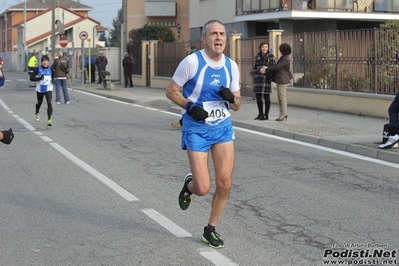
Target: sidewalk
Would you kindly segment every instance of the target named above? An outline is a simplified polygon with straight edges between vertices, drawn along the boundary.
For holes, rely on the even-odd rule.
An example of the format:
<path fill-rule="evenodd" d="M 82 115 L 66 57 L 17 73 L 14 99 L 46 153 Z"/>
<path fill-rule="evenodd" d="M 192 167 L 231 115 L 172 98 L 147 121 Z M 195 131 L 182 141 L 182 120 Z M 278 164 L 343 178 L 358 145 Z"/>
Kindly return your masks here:
<path fill-rule="evenodd" d="M 233 125 L 244 128 L 319 145 L 370 157 L 383 160 L 388 162 L 399 163 L 399 149 L 390 149 L 384 150 L 377 148 L 382 139 L 382 129 L 384 124 L 388 123 L 388 113 L 386 119 L 370 117 L 334 112 L 304 108 L 302 107 L 288 106 L 288 121 L 280 122 L 275 121 L 279 113 L 279 109 L 277 104 L 272 104 L 269 116 L 270 120 L 265 121 L 253 120 L 257 115 L 257 108 L 256 103 L 252 98 L 244 97 L 242 102 L 242 106 L 240 110 L 236 112 L 232 111 L 232 117 Z M 161 109 L 165 109 L 173 112 L 180 113 L 180 109 L 165 96 L 165 90 L 146 87 L 141 87 L 125 88 L 121 85 L 115 85 L 115 88 L 111 90 L 106 90 L 96 87 L 99 85 L 94 83 L 91 87 L 87 84 L 80 84 L 78 79 L 73 89 L 85 91 L 119 100 Z M 169 124 L 178 121 L 177 117 L 164 122 Z"/>

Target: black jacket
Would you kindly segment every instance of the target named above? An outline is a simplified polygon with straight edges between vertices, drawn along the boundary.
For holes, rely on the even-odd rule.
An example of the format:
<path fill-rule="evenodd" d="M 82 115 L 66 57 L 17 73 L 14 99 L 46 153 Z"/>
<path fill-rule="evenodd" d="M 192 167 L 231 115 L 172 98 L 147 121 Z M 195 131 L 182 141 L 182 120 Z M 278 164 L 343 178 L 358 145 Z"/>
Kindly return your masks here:
<path fill-rule="evenodd" d="M 280 57 L 276 64 L 276 65 L 268 67 L 267 71 L 275 72 L 275 83 L 280 84 L 286 84 L 290 83 L 289 70 L 290 72 L 290 57 L 288 54 Z"/>

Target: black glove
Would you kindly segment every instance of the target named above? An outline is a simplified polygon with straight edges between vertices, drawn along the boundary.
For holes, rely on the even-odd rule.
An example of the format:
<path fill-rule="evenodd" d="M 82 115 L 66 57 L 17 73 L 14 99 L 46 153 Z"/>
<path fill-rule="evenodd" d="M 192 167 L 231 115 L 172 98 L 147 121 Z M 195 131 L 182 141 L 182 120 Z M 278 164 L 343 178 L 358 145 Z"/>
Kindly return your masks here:
<path fill-rule="evenodd" d="M 40 80 L 43 80 L 44 79 L 44 75 L 41 75 Z"/>
<path fill-rule="evenodd" d="M 3 139 L 0 141 L 8 145 L 9 144 L 11 143 L 14 137 L 14 132 L 13 134 L 11 127 L 9 130 L 5 131 L 1 131 L 3 134 Z"/>
<path fill-rule="evenodd" d="M 186 108 L 188 114 L 192 116 L 195 121 L 203 120 L 207 118 L 209 116 L 207 111 L 204 110 L 200 107 L 191 102 L 188 102 L 185 107 L 185 110 Z"/>
<path fill-rule="evenodd" d="M 219 91 L 219 96 L 220 94 L 222 98 L 230 103 L 235 103 L 235 97 L 232 93 L 229 88 L 226 88 L 223 86 L 222 85 Z"/>

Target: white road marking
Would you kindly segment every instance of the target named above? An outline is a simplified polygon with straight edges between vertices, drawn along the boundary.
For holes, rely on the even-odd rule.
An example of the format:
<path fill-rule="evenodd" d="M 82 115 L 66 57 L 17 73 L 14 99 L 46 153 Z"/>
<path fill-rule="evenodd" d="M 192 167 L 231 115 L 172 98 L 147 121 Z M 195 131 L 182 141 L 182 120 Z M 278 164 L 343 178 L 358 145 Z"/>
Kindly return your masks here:
<path fill-rule="evenodd" d="M 200 248 L 202 249 L 198 249 L 199 253 L 214 264 L 218 266 L 237 266 L 239 265 L 233 262 L 229 259 L 220 253 L 215 250 L 211 248 Z"/>
<path fill-rule="evenodd" d="M 128 201 L 139 201 L 139 199 L 134 196 L 130 193 L 121 187 L 116 183 L 83 161 L 78 158 L 58 144 L 54 143 L 52 139 L 46 136 L 41 132 L 37 132 L 35 128 L 29 123 L 15 114 L 12 116 L 22 125 L 29 130 L 32 131 L 43 140 L 67 158 L 107 186 L 113 190 Z M 0 104 L 8 113 L 13 113 L 5 103 L 0 98 Z"/>
<path fill-rule="evenodd" d="M 3 99 L 0 99 L 0 104 L 7 112 L 11 111 L 7 105 L 1 100 Z"/>
<path fill-rule="evenodd" d="M 126 102 L 122 102 L 118 100 L 110 98 L 106 98 L 107 100 L 119 103 L 120 103 L 127 105 L 131 103 Z"/>
<path fill-rule="evenodd" d="M 153 111 L 161 111 L 159 109 L 147 107 L 144 107 L 145 109 Z"/>
<path fill-rule="evenodd" d="M 46 136 L 42 136 L 40 137 L 43 141 L 48 142 L 53 142 L 52 139 Z"/>
<path fill-rule="evenodd" d="M 26 128 L 31 131 L 35 131 L 35 128 L 29 123 L 23 119 L 21 118 L 16 118 L 16 120 Z"/>
<path fill-rule="evenodd" d="M 177 114 L 172 112 L 166 111 L 161 111 L 159 112 L 163 113 L 175 116 L 181 116 L 181 114 Z"/>
<path fill-rule="evenodd" d="M 87 172 L 107 186 L 113 190 L 128 201 L 139 201 L 139 199 L 134 196 L 130 193 L 121 187 L 116 183 L 108 178 L 104 175 L 78 158 L 58 144 L 56 143 L 49 143 L 52 147 L 58 151 L 67 158 L 73 162 Z"/>
<path fill-rule="evenodd" d="M 167 230 L 177 237 L 181 238 L 182 237 L 191 237 L 192 235 L 188 232 L 182 228 L 180 227 L 170 220 L 153 209 L 143 209 L 142 211 L 148 216 Z"/>

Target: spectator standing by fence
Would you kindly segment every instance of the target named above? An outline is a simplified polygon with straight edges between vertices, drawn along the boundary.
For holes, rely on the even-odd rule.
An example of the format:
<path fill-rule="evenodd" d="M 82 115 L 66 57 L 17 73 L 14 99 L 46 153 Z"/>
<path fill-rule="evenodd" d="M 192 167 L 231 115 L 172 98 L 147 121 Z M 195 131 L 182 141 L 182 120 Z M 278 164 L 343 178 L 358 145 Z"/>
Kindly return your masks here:
<path fill-rule="evenodd" d="M 104 56 L 104 52 L 102 51 L 100 51 L 99 55 L 96 59 L 96 64 L 98 72 L 99 78 L 99 87 L 101 87 L 101 83 L 103 82 L 103 79 L 105 79 L 105 75 L 101 73 L 104 71 L 105 72 L 108 61 L 106 56 Z"/>
<path fill-rule="evenodd" d="M 95 71 L 96 67 L 95 66 L 96 59 L 91 55 L 89 59 L 89 56 L 86 56 L 85 61 L 84 69 L 88 75 L 89 80 L 90 78 L 91 84 L 94 84 L 95 82 Z M 89 67 L 90 69 L 90 74 L 89 71 Z M 86 84 L 86 81 L 85 82 Z"/>
<path fill-rule="evenodd" d="M 69 71 L 69 60 L 67 60 L 64 56 L 62 51 L 57 52 L 57 57 L 54 61 L 52 68 L 54 72 L 55 84 L 56 95 L 55 100 L 56 104 L 60 104 L 61 98 L 60 88 L 62 88 L 63 93 L 64 101 L 65 104 L 69 104 L 70 100 L 67 85 L 67 78 Z"/>
<path fill-rule="evenodd" d="M 266 71 L 274 72 L 275 77 L 275 81 L 274 81 L 277 85 L 277 89 L 279 106 L 279 110 L 280 114 L 276 121 L 280 121 L 287 120 L 288 117 L 287 112 L 287 100 L 286 95 L 287 87 L 290 82 L 290 61 L 291 47 L 288 43 L 284 43 L 280 45 L 279 49 L 282 55 L 274 66 L 266 67 Z"/>
<path fill-rule="evenodd" d="M 253 89 L 254 94 L 255 94 L 258 111 L 258 115 L 254 120 L 269 120 L 269 113 L 271 104 L 270 95 L 272 93 L 271 84 L 271 76 L 266 74 L 266 68 L 275 65 L 274 55 L 269 52 L 269 46 L 267 42 L 261 42 L 259 45 L 259 51 L 255 58 L 254 70 L 250 73 L 253 75 L 254 82 Z M 265 111 L 263 111 L 263 99 L 265 103 Z"/>
<path fill-rule="evenodd" d="M 125 84 L 125 88 L 129 86 L 129 87 L 133 87 L 132 74 L 133 68 L 133 64 L 132 60 L 129 55 L 129 53 L 125 52 L 124 55 L 124 60 L 123 58 L 122 63 L 124 74 Z"/>

